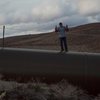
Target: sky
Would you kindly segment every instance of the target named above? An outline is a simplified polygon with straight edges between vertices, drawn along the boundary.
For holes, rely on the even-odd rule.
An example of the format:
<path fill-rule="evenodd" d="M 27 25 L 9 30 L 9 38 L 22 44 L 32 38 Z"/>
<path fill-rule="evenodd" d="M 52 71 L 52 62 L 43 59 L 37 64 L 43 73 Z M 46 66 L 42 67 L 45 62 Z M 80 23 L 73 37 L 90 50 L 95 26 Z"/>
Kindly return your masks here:
<path fill-rule="evenodd" d="M 34 34 L 38 33 L 47 32 L 53 31 L 55 26 L 59 24 L 59 22 L 63 22 L 65 26 L 66 24 L 70 27 L 72 27 L 80 25 L 89 23 L 100 22 L 100 0 L 0 0 L 0 37 L 2 37 L 2 28 L 4 24 L 6 27 L 6 36 L 23 35 L 30 34 Z"/>

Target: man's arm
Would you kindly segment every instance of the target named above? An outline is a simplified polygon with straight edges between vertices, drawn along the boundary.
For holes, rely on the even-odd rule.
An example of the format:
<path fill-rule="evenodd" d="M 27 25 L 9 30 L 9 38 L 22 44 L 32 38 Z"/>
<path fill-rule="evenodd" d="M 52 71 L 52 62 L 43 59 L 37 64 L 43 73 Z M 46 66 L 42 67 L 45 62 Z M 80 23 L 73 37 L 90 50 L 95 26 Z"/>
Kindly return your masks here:
<path fill-rule="evenodd" d="M 70 31 L 69 30 L 68 26 L 67 24 L 65 28 L 66 32 Z"/>
<path fill-rule="evenodd" d="M 55 26 L 55 32 L 58 32 L 58 28 L 59 27 Z"/>

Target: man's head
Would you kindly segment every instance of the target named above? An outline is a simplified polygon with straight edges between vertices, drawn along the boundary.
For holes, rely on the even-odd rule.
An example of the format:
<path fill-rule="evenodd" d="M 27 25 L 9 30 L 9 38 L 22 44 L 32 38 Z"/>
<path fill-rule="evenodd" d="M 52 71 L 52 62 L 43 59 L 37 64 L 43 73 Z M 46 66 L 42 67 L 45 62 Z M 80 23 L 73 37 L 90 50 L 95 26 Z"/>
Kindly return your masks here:
<path fill-rule="evenodd" d="M 59 26 L 63 26 L 62 21 L 61 23 L 60 21 Z"/>

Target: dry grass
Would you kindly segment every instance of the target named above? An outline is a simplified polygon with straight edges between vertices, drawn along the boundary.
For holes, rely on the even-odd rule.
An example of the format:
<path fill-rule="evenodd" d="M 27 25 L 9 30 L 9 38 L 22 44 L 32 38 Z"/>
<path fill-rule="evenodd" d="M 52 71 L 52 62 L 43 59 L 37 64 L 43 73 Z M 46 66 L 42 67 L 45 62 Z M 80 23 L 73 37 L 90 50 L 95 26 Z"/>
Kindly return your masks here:
<path fill-rule="evenodd" d="M 50 84 L 44 83 L 37 79 L 37 80 L 28 81 L 27 83 L 20 83 L 15 80 L 11 81 L 6 81 L 2 80 L 3 75 L 0 75 L 1 76 L 0 85 L 0 100 L 100 100 L 100 95 L 96 96 L 90 95 L 87 91 L 83 90 L 79 87 L 71 84 L 66 81 L 68 80 L 63 80 L 59 82 L 54 84 Z"/>
<path fill-rule="evenodd" d="M 79 88 L 68 83 L 68 82 L 64 80 L 56 84 L 49 84 L 49 85 L 44 83 L 38 82 L 26 83 L 28 84 L 22 83 L 12 82 L 0 81 L 0 100 L 100 100 L 100 96 L 95 97 L 93 96 L 88 95 L 85 91 Z"/>

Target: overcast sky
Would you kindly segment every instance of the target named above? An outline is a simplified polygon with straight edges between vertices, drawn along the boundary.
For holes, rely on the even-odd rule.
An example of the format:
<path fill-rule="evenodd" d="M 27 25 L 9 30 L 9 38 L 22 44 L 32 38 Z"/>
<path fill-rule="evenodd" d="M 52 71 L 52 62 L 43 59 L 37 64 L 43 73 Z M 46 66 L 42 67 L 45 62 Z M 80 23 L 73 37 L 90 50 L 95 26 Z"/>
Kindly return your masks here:
<path fill-rule="evenodd" d="M 100 20 L 100 0 L 0 0 L 0 36 L 2 36 L 2 26 L 5 25 L 6 25 L 6 35 L 8 36 L 13 35 L 28 34 L 32 34 L 37 33 L 46 32 L 50 31 L 54 29 L 55 25 L 58 25 L 59 22 L 63 22 L 65 26 L 65 24 L 67 24 L 71 27 L 73 26 L 77 26 L 83 24 L 95 22 L 99 22 Z"/>

